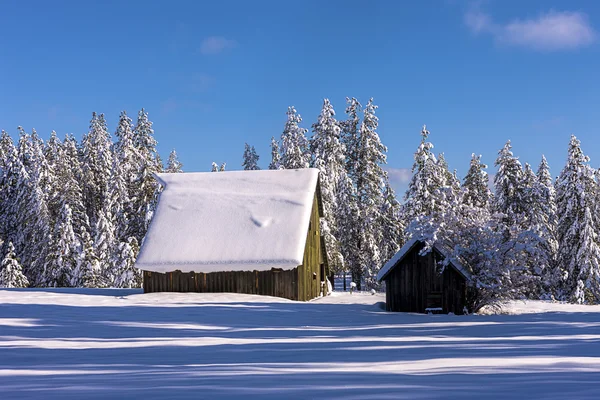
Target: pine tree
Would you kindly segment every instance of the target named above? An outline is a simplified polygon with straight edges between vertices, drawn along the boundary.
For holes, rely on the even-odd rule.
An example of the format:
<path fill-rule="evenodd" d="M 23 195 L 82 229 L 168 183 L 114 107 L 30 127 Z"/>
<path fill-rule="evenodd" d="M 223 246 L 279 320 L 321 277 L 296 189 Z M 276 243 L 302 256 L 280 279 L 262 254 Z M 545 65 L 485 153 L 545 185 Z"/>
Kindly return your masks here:
<path fill-rule="evenodd" d="M 379 225 L 382 232 L 382 238 L 379 246 L 382 260 L 384 263 L 391 259 L 400 249 L 405 228 L 402 221 L 401 214 L 401 206 L 397 199 L 394 191 L 390 184 L 386 173 L 384 181 L 383 200 L 380 213 L 381 219 Z"/>
<path fill-rule="evenodd" d="M 541 256 L 542 247 L 539 238 L 531 227 L 529 220 L 530 216 L 528 209 L 530 202 L 529 195 L 536 180 L 535 174 L 528 165 L 523 169 L 517 157 L 513 156 L 509 140 L 500 151 L 495 164 L 498 168 L 494 181 L 495 186 L 494 213 L 495 225 L 502 237 L 499 247 L 504 250 L 502 254 L 511 254 L 503 259 L 506 274 L 510 274 L 511 290 L 521 293 L 524 297 L 533 298 L 539 296 L 541 271 L 539 260 Z"/>
<path fill-rule="evenodd" d="M 74 286 L 91 288 L 108 286 L 108 281 L 102 274 L 102 268 L 99 260 L 95 253 L 94 242 L 89 234 L 85 231 L 84 231 L 81 238 L 81 252 L 76 270 L 73 272 Z"/>
<path fill-rule="evenodd" d="M 346 98 L 347 106 L 345 111 L 347 115 L 347 119 L 341 124 L 342 132 L 341 140 L 346 149 L 346 167 L 347 173 L 351 180 L 356 184 L 357 174 L 358 157 L 360 144 L 360 133 L 361 123 L 359 113 L 361 109 L 361 105 L 356 98 Z"/>
<path fill-rule="evenodd" d="M 23 288 L 28 287 L 29 283 L 26 277 L 22 272 L 22 268 L 17 259 L 12 242 L 8 242 L 7 251 L 0 265 L 0 288 Z"/>
<path fill-rule="evenodd" d="M 293 106 L 288 108 L 287 115 L 287 121 L 285 125 L 284 130 L 281 136 L 281 167 L 287 169 L 308 168 L 310 161 L 309 144 L 306 135 L 307 130 L 299 127 L 299 123 L 302 122 L 302 119 Z"/>
<path fill-rule="evenodd" d="M 93 247 L 95 256 L 97 258 L 99 265 L 99 274 L 107 285 L 111 285 L 115 281 L 114 272 L 113 256 L 118 246 L 115 236 L 114 219 L 111 213 L 110 206 L 106 206 L 100 213 L 94 229 L 95 235 Z"/>
<path fill-rule="evenodd" d="M 135 200 L 136 193 L 134 190 L 136 187 L 131 180 L 131 169 L 129 176 L 123 169 L 123 165 L 115 158 L 110 176 L 108 191 L 108 195 L 104 205 L 104 210 L 111 211 L 104 216 L 112 216 L 113 229 L 116 243 L 126 241 L 129 237 L 138 235 L 140 228 L 139 224 L 140 220 L 136 215 L 138 204 Z"/>
<path fill-rule="evenodd" d="M 225 171 L 226 165 L 226 163 L 222 163 L 219 168 L 219 172 L 221 172 Z"/>
<path fill-rule="evenodd" d="M 184 171 L 182 169 L 183 165 L 178 159 L 177 153 L 176 152 L 174 148 L 169 155 L 168 163 L 165 172 L 170 173 L 180 173 Z"/>
<path fill-rule="evenodd" d="M 498 212 L 504 214 L 502 221 L 506 226 L 510 227 L 521 222 L 523 217 L 524 196 L 523 173 L 521 165 L 517 157 L 513 156 L 510 139 L 499 152 L 495 164 L 499 168 L 494 178 L 495 194 L 495 200 L 494 209 Z"/>
<path fill-rule="evenodd" d="M 0 139 L 0 174 L 0 236 L 9 241 L 15 242 L 17 233 L 17 215 L 18 209 L 17 205 L 19 192 L 18 191 L 18 186 L 21 181 L 21 176 L 26 175 L 28 176 L 20 159 L 16 148 L 10 136 L 6 131 L 2 131 Z"/>
<path fill-rule="evenodd" d="M 73 225 L 76 235 L 81 239 L 85 233 L 89 234 L 91 229 L 87 211 L 85 207 L 82 181 L 83 179 L 83 172 L 79 158 L 79 154 L 76 140 L 68 134 L 63 141 L 60 153 L 60 159 L 56 162 L 55 176 L 55 192 L 57 196 L 56 201 L 59 211 L 66 204 L 68 204 L 72 212 Z"/>
<path fill-rule="evenodd" d="M 126 112 L 122 110 L 115 134 L 117 141 L 114 145 L 114 159 L 108 187 L 108 201 L 112 202 L 113 214 L 118 225 L 117 230 L 118 240 L 123 240 L 130 235 L 136 235 L 140 225 L 138 213 L 140 205 L 136 201 L 145 182 L 138 179 L 137 175 L 143 168 L 144 162 L 141 158 L 143 153 L 139 151 L 135 143 L 136 137 L 134 136 L 132 120 L 127 116 Z M 137 220 L 137 224 L 130 224 L 133 220 Z M 142 192 L 142 197 L 146 193 Z"/>
<path fill-rule="evenodd" d="M 470 206 L 482 208 L 489 208 L 491 197 L 491 193 L 489 189 L 489 179 L 488 174 L 484 171 L 488 166 L 480 162 L 481 156 L 473 153 L 471 158 L 470 167 L 464 179 L 464 182 L 462 186 L 463 194 L 463 203 Z"/>
<path fill-rule="evenodd" d="M 48 166 L 49 170 L 54 172 L 53 181 L 44 185 L 50 218 L 50 225 L 54 224 L 59 215 L 61 206 L 59 202 L 60 196 L 58 192 L 62 185 L 61 179 L 58 175 L 59 164 L 61 163 L 63 151 L 62 144 L 58 138 L 56 132 L 52 130 L 50 137 L 43 150 L 44 157 Z"/>
<path fill-rule="evenodd" d="M 281 158 L 279 150 L 279 144 L 275 137 L 271 137 L 271 162 L 269 165 L 269 169 L 272 170 L 280 169 L 281 162 Z"/>
<path fill-rule="evenodd" d="M 46 284 L 42 279 L 48 244 L 50 237 L 50 219 L 43 183 L 49 181 L 43 177 L 48 173 L 43 154 L 43 148 L 20 128 L 20 136 L 18 152 L 21 163 L 16 165 L 20 170 L 16 171 L 17 178 L 15 188 L 15 201 L 11 206 L 10 212 L 14 215 L 14 225 L 16 231 L 11 240 L 15 245 L 15 249 L 30 283 L 36 286 L 42 286 Z"/>
<path fill-rule="evenodd" d="M 378 124 L 378 119 L 375 114 L 377 106 L 373 104 L 373 99 L 370 99 L 364 110 L 364 117 L 361 125 L 357 157 L 356 174 L 357 206 L 359 211 L 358 226 L 358 244 L 359 264 L 352 266 L 352 278 L 360 290 L 363 276 L 368 287 L 375 287 L 377 283 L 375 278 L 382 263 L 380 252 L 378 245 L 381 241 L 381 229 L 376 225 L 380 218 L 381 205 L 383 201 L 383 188 L 385 172 L 381 166 L 386 163 L 386 155 L 387 149 L 381 142 L 377 132 Z"/>
<path fill-rule="evenodd" d="M 91 226 L 95 226 L 96 223 L 106 198 L 108 187 L 108 181 L 113 163 L 113 155 L 111 149 L 112 144 L 110 134 L 107 128 L 105 119 L 103 114 L 93 113 L 89 131 L 82 140 L 81 159 L 83 178 L 82 182 L 83 184 L 84 203 Z"/>
<path fill-rule="evenodd" d="M 138 245 L 136 240 L 134 237 L 130 237 L 127 242 L 121 242 L 115 255 L 114 266 L 115 270 L 114 274 L 115 278 L 114 286 L 121 288 L 137 288 L 141 287 L 142 281 L 141 271 L 134 266 L 137 255 L 139 251 Z"/>
<path fill-rule="evenodd" d="M 245 150 L 244 150 L 242 166 L 243 166 L 244 170 L 260 170 L 258 163 L 259 157 L 255 150 L 254 146 L 249 146 L 248 143 L 245 143 Z"/>
<path fill-rule="evenodd" d="M 567 162 L 556 182 L 556 197 L 558 221 L 557 226 L 558 250 L 557 260 L 562 270 L 562 296 L 575 302 L 582 303 L 596 302 L 600 300 L 600 284 L 598 262 L 600 255 L 598 251 L 597 226 L 593 220 L 592 211 L 596 209 L 594 193 L 598 189 L 594 177 L 594 172 L 588 164 L 590 159 L 582 153 L 579 140 L 575 136 L 571 136 L 569 146 Z"/>
<path fill-rule="evenodd" d="M 341 271 L 345 265 L 339 242 L 337 238 L 340 233 L 338 226 L 340 207 L 338 201 L 340 189 L 338 186 L 340 182 L 347 179 L 345 164 L 345 149 L 340 140 L 340 134 L 341 130 L 335 116 L 335 112 L 329 100 L 325 98 L 322 110 L 317 122 L 312 126 L 314 134 L 310 142 L 310 148 L 312 155 L 312 166 L 319 169 L 320 186 L 323 210 L 324 215 L 321 222 L 322 232 L 329 261 L 330 268 L 335 272 Z"/>
<path fill-rule="evenodd" d="M 535 195 L 537 200 L 534 207 L 532 208 L 533 222 L 536 226 L 537 233 L 546 241 L 547 251 L 550 259 L 555 261 L 558 245 L 556 234 L 557 215 L 556 194 L 550 172 L 550 169 L 545 157 L 543 156 L 538 168 L 536 184 L 534 186 Z M 556 268 L 553 264 L 551 268 Z"/>
<path fill-rule="evenodd" d="M 405 197 L 404 212 L 405 224 L 415 223 L 419 217 L 424 217 L 431 216 L 435 213 L 442 213 L 448 206 L 443 188 L 446 187 L 446 181 L 449 173 L 447 168 L 447 164 L 440 164 L 432 152 L 433 144 L 428 141 L 429 132 L 424 125 L 421 134 L 421 142 L 414 156 L 415 161 L 412 168 L 413 175 L 409 184 Z"/>
<path fill-rule="evenodd" d="M 158 191 L 158 184 L 153 175 L 162 172 L 163 169 L 162 162 L 156 150 L 156 141 L 154 137 L 154 131 L 152 128 L 152 122 L 148 120 L 148 115 L 143 108 L 138 114 L 137 122 L 133 132 L 134 138 L 134 144 L 139 158 L 137 172 L 132 184 L 134 188 L 135 198 L 130 194 L 133 204 L 133 209 L 135 213 L 131 218 L 131 234 L 140 244 L 144 237 L 156 206 Z"/>
<path fill-rule="evenodd" d="M 60 216 L 56 224 L 50 245 L 50 249 L 44 274 L 44 279 L 45 285 L 55 287 L 69 287 L 78 284 L 77 279 L 73 274 L 77 269 L 81 253 L 81 243 L 74 233 L 71 209 L 68 204 L 64 204 L 61 210 Z"/>

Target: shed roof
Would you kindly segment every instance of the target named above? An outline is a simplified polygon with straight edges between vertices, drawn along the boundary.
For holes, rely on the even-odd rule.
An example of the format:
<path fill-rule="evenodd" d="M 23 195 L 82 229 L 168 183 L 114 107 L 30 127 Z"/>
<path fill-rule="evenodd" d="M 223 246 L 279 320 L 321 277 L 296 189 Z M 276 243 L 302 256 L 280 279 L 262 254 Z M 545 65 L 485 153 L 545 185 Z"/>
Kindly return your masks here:
<path fill-rule="evenodd" d="M 377 278 L 378 281 L 382 281 L 397 264 L 401 262 L 404 258 L 414 247 L 420 243 L 425 243 L 424 239 L 416 238 L 412 238 L 407 242 L 406 242 L 400 250 L 382 267 L 378 273 Z M 455 259 L 450 259 L 448 264 L 466 279 L 470 279 L 471 275 L 468 269 L 463 266 Z M 433 246 L 433 249 L 437 250 L 444 258 L 448 258 L 448 253 L 440 243 L 436 242 Z"/>
<path fill-rule="evenodd" d="M 157 178 L 164 187 L 159 199 L 157 207 L 136 263 L 136 267 L 147 271 L 166 272 L 175 270 L 201 272 L 284 269 L 292 269 L 302 264 L 305 245 L 318 178 L 318 170 L 312 168 L 291 170 L 237 171 L 198 173 L 157 174 Z"/>

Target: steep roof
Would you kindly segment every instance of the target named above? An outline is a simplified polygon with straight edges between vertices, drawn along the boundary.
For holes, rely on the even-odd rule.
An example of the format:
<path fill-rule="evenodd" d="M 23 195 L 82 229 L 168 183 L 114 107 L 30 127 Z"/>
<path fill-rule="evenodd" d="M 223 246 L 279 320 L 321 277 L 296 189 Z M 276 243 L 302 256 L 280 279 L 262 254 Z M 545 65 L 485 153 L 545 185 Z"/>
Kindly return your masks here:
<path fill-rule="evenodd" d="M 417 238 L 412 238 L 382 267 L 378 273 L 377 278 L 378 281 L 382 281 L 397 264 L 401 262 L 408 253 L 417 245 L 424 242 L 424 240 Z M 470 280 L 471 274 L 468 269 L 463 266 L 455 259 L 450 259 L 449 265 L 465 278 Z M 448 258 L 447 255 L 448 253 L 440 243 L 434 243 L 433 248 L 441 254 L 444 258 Z"/>
<path fill-rule="evenodd" d="M 136 263 L 136 267 L 147 271 L 166 272 L 175 270 L 201 272 L 284 269 L 292 269 L 302 264 L 305 245 L 313 202 L 318 183 L 318 169 L 235 171 L 220 172 L 157 174 L 158 178 L 164 189 L 160 195 L 157 207 Z"/>

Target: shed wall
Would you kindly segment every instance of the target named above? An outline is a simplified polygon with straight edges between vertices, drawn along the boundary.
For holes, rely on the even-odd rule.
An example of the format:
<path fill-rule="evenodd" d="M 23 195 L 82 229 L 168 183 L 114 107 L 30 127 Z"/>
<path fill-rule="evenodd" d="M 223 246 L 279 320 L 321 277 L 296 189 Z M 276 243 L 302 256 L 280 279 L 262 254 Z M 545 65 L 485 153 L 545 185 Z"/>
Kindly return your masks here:
<path fill-rule="evenodd" d="M 416 312 L 423 313 L 428 308 L 441 308 L 443 313 L 452 312 L 456 314 L 463 314 L 466 297 L 466 279 L 450 266 L 444 269 L 442 274 L 438 273 L 437 262 L 443 258 L 438 252 L 434 250 L 423 256 L 419 256 L 419 251 L 423 248 L 423 244 L 418 244 L 392 269 L 386 278 L 386 307 L 387 311 Z"/>

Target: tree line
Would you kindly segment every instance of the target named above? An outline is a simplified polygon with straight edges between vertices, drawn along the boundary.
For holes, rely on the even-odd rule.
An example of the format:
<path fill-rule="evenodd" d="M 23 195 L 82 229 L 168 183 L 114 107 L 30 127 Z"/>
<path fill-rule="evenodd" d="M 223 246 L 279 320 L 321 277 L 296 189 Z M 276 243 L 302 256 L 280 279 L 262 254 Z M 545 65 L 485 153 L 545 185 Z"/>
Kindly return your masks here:
<path fill-rule="evenodd" d="M 426 126 L 421 130 L 421 142 L 415 152 L 411 181 L 401 204 L 396 197 L 385 170 L 387 147 L 379 140 L 377 107 L 371 98 L 364 107 L 354 98 L 347 99 L 344 119 L 338 120 L 331 102 L 325 98 L 320 114 L 312 125 L 310 138 L 295 107 L 289 107 L 283 131 L 279 138 L 272 137 L 269 169 L 319 168 L 324 213 L 322 229 L 330 266 L 334 272 L 350 272 L 358 287 L 377 288 L 376 273 L 411 237 L 419 237 L 429 245 L 445 246 L 449 261 L 456 259 L 472 271 L 472 278 L 468 283 L 470 307 L 474 309 L 507 298 L 552 298 L 581 303 L 597 303 L 600 299 L 600 171 L 592 168 L 575 135 L 571 137 L 566 165 L 555 180 L 543 155 L 536 171 L 513 155 L 510 140 L 498 153 L 492 193 L 486 168 L 479 155 L 473 154 L 467 174 L 462 180 L 450 170 L 443 153 L 435 155 Z M 60 141 L 54 131 L 46 143 L 35 133 L 20 129 L 16 145 L 4 130 L 0 138 L 0 230 L 1 249 L 0 286 L 29 286 L 140 287 L 142 277 L 133 264 L 153 213 L 159 188 L 152 175 L 157 172 L 182 172 L 182 166 L 173 150 L 165 168 L 158 154 L 152 125 L 145 110 L 139 111 L 135 125 L 125 112 L 121 113 L 113 141 L 102 114 L 93 114 L 88 133 L 78 143 L 70 134 Z M 256 149 L 246 143 L 241 165 L 247 170 L 259 169 Z M 212 171 L 225 171 L 225 164 L 212 164 Z"/>
<path fill-rule="evenodd" d="M 18 127 L 19 138 L 16 145 L 7 131 L 2 131 L 0 139 L 0 248 L 3 259 L 0 265 L 0 287 L 141 287 L 141 273 L 133 266 L 154 209 L 157 193 L 157 183 L 152 175 L 165 169 L 156 149 L 153 129 L 147 113 L 142 109 L 138 114 L 135 126 L 125 112 L 121 113 L 113 142 L 103 114 L 93 113 L 89 130 L 78 143 L 70 134 L 61 140 L 54 131 L 45 143 L 34 130 L 30 133 Z M 181 172 L 181 165 L 174 150 L 170 155 L 166 171 Z"/>

